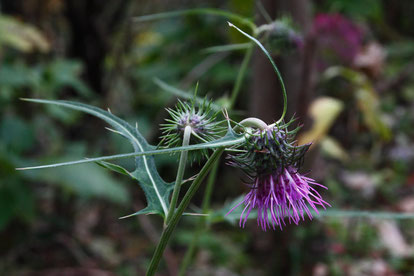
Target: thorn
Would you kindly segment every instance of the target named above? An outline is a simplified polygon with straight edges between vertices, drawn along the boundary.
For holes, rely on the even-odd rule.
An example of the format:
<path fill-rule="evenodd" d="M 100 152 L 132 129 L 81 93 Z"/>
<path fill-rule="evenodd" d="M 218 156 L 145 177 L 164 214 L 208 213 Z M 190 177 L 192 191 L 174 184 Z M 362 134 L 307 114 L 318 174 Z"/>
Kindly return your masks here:
<path fill-rule="evenodd" d="M 231 125 L 230 120 L 227 109 L 225 108 L 223 108 L 222 111 L 223 115 L 225 118 L 227 122 L 229 130 L 230 128 L 231 130 Z"/>
<path fill-rule="evenodd" d="M 191 100 L 192 106 L 192 110 L 194 110 L 194 108 L 197 96 L 199 84 L 199 81 L 197 81 L 195 88 L 195 89 L 192 101 Z"/>
<path fill-rule="evenodd" d="M 109 107 L 107 109 L 108 112 L 112 114 L 112 113 Z"/>
<path fill-rule="evenodd" d="M 122 133 L 116 130 L 112 129 L 108 127 L 106 127 L 104 128 L 110 131 L 118 134 L 123 135 Z"/>
<path fill-rule="evenodd" d="M 209 214 L 197 213 L 185 213 L 186 215 L 193 216 L 205 216 L 205 217 L 209 216 Z"/>
<path fill-rule="evenodd" d="M 227 109 L 225 107 L 224 109 L 223 107 L 222 112 L 226 120 L 229 121 L 230 120 Z"/>
<path fill-rule="evenodd" d="M 136 122 L 135 126 L 138 131 L 138 122 Z"/>

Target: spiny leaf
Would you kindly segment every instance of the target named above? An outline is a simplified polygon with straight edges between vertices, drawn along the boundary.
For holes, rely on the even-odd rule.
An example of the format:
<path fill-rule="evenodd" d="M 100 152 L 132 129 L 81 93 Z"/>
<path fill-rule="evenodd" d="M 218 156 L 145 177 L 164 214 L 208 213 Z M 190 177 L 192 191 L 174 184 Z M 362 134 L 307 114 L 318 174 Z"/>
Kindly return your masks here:
<path fill-rule="evenodd" d="M 131 172 L 128 171 L 124 168 L 118 165 L 111 163 L 103 161 L 99 161 L 95 163 L 102 167 L 116 172 L 130 177 L 134 177 L 129 173 Z"/>
<path fill-rule="evenodd" d="M 135 157 L 136 170 L 130 173 L 138 181 L 146 196 L 148 205 L 145 209 L 140 211 L 140 213 L 156 213 L 165 216 L 168 211 L 168 200 L 172 190 L 172 186 L 163 181 L 156 169 L 154 160 L 152 156 L 141 155 Z M 112 126 L 115 130 L 119 132 L 131 142 L 136 153 L 142 153 L 146 151 L 154 150 L 153 146 L 149 145 L 142 135 L 139 132 L 137 128 L 133 127 L 126 122 L 110 113 L 99 108 L 80 103 L 67 101 L 57 101 L 34 99 L 25 99 L 23 100 L 39 103 L 56 105 L 61 106 L 91 114 L 105 121 Z M 96 160 L 96 159 L 91 162 L 102 161 L 106 159 Z"/>
<path fill-rule="evenodd" d="M 107 161 L 111 160 L 127 158 L 143 156 L 150 156 L 164 154 L 170 154 L 180 152 L 186 150 L 190 151 L 194 150 L 207 149 L 212 149 L 222 147 L 227 147 L 236 145 L 244 143 L 246 139 L 244 135 L 237 134 L 229 130 L 226 135 L 219 139 L 210 142 L 180 147 L 161 149 L 142 151 L 144 152 L 137 152 L 105 156 L 94 158 L 88 158 L 81 160 L 59 163 L 44 165 L 28 167 L 20 168 L 15 168 L 18 170 L 28 170 L 49 168 L 53 168 L 63 166 L 74 165 L 95 162 Z"/>

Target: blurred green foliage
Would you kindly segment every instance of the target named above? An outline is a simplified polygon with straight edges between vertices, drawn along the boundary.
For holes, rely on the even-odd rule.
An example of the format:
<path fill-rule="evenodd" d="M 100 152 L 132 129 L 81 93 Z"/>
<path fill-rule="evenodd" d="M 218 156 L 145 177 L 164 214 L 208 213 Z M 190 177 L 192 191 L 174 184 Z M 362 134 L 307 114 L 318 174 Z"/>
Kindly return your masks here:
<path fill-rule="evenodd" d="M 105 53 L 102 80 L 104 91 L 93 91 L 85 72 L 88 61 L 73 54 L 69 46 L 62 51 L 57 45 L 59 41 L 70 44 L 69 14 L 50 12 L 42 6 L 46 22 L 34 20 L 28 23 L 31 17 L 14 13 L 0 15 L 0 233 L 2 241 L 0 248 L 0 274 L 9 275 L 48 269 L 67 267 L 82 269 L 97 268 L 122 275 L 141 275 L 145 269 L 161 226 L 159 220 L 146 217 L 117 221 L 117 217 L 142 209 L 143 196 L 137 186 L 126 177 L 120 177 L 94 165 L 18 173 L 16 167 L 131 151 L 130 145 L 120 138 L 104 130 L 104 125 L 89 117 L 57 108 L 22 103 L 18 98 L 71 99 L 111 108 L 112 112 L 132 123 L 139 122 L 140 131 L 154 144 L 158 144 L 158 125 L 167 116 L 163 108 L 175 105 L 175 97 L 153 82 L 154 77 L 183 91 L 189 91 L 199 81 L 199 95 L 223 100 L 232 90 L 245 48 L 234 51 L 204 51 L 210 47 L 247 42 L 224 28 L 225 20 L 212 16 L 186 16 L 139 24 L 128 25 L 132 18 L 121 15 L 118 20 L 126 26 L 104 34 L 109 47 Z M 312 74 L 315 84 L 314 97 L 329 97 L 344 104 L 343 108 L 326 129 L 321 144 L 322 156 L 316 146 L 306 167 L 313 167 L 312 175 L 329 187 L 326 200 L 339 209 L 403 212 L 413 212 L 414 150 L 414 97 L 412 17 L 407 16 L 412 9 L 410 1 L 381 1 L 334 0 L 312 2 L 312 13 L 341 13 L 367 31 L 364 43 L 374 41 L 380 45 L 386 54 L 378 76 L 349 63 L 328 65 L 342 66 L 341 72 L 327 79 L 317 67 Z M 396 253 L 381 234 L 381 220 L 375 219 L 340 217 L 325 217 L 277 232 L 258 233 L 253 219 L 244 230 L 228 223 L 216 223 L 224 218 L 230 222 L 237 218 L 224 216 L 233 199 L 247 190 L 234 170 L 224 168 L 220 167 L 212 203 L 215 211 L 208 231 L 199 238 L 199 248 L 189 272 L 203 271 L 208 276 L 223 270 L 226 275 L 296 275 L 300 274 L 333 275 L 381 275 L 369 269 L 380 266 L 385 267 L 388 274 L 410 274 L 414 269 L 414 255 Z M 183 256 L 198 221 L 193 217 L 185 217 L 172 245 L 174 252 L 166 261 Z M 388 236 L 402 238 L 402 243 L 413 249 L 413 220 L 397 220 Z M 231 0 L 225 3 L 215 2 L 216 6 L 253 18 L 254 1 Z M 138 1 L 131 14 L 190 8 L 174 1 L 171 6 Z M 170 182 L 174 179 L 177 156 L 163 156 L 156 159 L 157 165 Z M 240 110 L 247 110 L 254 93 L 248 93 L 254 67 L 250 66 L 236 108 Z M 64 39 L 53 33 L 54 19 L 64 26 Z M 197 211 L 202 195 L 202 189 L 190 209 Z M 127 168 L 133 168 L 130 161 L 122 160 L 119 164 Z M 242 111 L 241 116 L 249 116 L 249 111 Z M 188 176 L 198 168 L 195 164 Z M 87 16 L 96 19 L 91 11 Z M 83 269 L 77 275 L 87 274 Z"/>
<path fill-rule="evenodd" d="M 15 171 L 15 168 L 27 162 L 36 162 L 30 156 L 36 155 L 42 151 L 42 156 L 47 156 L 51 160 L 56 160 L 57 156 L 62 156 L 62 150 L 60 144 L 65 144 L 65 151 L 71 154 L 64 158 L 80 157 L 85 155 L 85 145 L 64 141 L 62 136 L 57 133 L 58 125 L 36 110 L 31 110 L 18 103 L 20 97 L 40 97 L 52 99 L 61 96 L 70 89 L 78 98 L 89 99 L 95 95 L 80 77 L 82 70 L 82 63 L 78 61 L 64 58 L 48 59 L 45 54 L 50 51 L 49 43 L 40 30 L 29 24 L 23 23 L 11 17 L 0 15 L 0 54 L 2 55 L 0 71 L 0 168 L 0 198 L 0 230 L 4 229 L 12 220 L 19 220 L 27 223 L 37 219 L 37 203 L 38 199 L 36 193 L 38 183 L 58 184 L 62 188 L 62 192 L 73 193 L 81 197 L 93 197 L 104 198 L 117 203 L 126 203 L 129 199 L 126 189 L 108 173 L 99 169 L 95 166 L 80 167 L 76 174 L 68 168 L 50 171 L 28 172 L 23 173 Z M 52 118 L 59 120 L 67 125 L 72 125 L 77 123 L 79 117 L 56 108 L 49 108 L 47 114 Z M 31 61 L 31 55 L 37 55 L 36 62 Z M 39 138 L 43 143 L 38 142 Z"/>

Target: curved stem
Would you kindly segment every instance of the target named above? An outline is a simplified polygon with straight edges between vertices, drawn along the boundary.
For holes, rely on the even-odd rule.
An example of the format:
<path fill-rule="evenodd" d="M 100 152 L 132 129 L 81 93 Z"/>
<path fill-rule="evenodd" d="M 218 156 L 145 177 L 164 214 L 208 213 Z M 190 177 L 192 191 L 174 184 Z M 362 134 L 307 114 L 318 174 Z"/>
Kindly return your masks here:
<path fill-rule="evenodd" d="M 283 104 L 283 111 L 281 116 L 277 122 L 275 123 L 277 124 L 281 122 L 284 118 L 286 114 L 287 106 L 287 94 L 283 79 L 279 70 L 272 58 L 268 52 L 264 47 L 257 39 L 246 33 L 237 27 L 233 24 L 229 22 L 228 21 L 229 26 L 234 28 L 242 34 L 251 40 L 259 46 L 259 47 L 270 61 L 275 72 L 279 80 L 282 90 L 284 103 Z"/>
<path fill-rule="evenodd" d="M 241 121 L 239 124 L 240 125 L 247 127 L 254 127 L 258 128 L 262 130 L 264 130 L 268 128 L 268 126 L 265 122 L 260 119 L 252 117 L 250 117 Z"/>
<path fill-rule="evenodd" d="M 174 214 L 178 199 L 180 190 L 186 165 L 188 155 L 188 151 L 182 151 L 180 157 L 180 158 L 175 184 L 173 192 L 167 217 L 166 216 L 165 224 L 167 225 L 171 219 L 172 215 Z M 186 126 L 184 130 L 183 141 L 182 146 L 188 146 L 189 144 L 190 139 L 192 131 L 192 130 L 191 126 Z"/>
<path fill-rule="evenodd" d="M 217 161 L 224 150 L 224 147 L 215 150 L 201 170 L 197 177 L 193 182 L 188 190 L 184 196 L 176 211 L 173 215 L 169 223 L 163 231 L 159 242 L 152 258 L 146 274 L 148 276 L 154 275 L 161 259 L 162 255 L 169 240 L 173 231 L 178 223 L 183 213 L 187 207 L 190 201 L 199 187 L 201 183 L 204 179 L 214 164 Z"/>

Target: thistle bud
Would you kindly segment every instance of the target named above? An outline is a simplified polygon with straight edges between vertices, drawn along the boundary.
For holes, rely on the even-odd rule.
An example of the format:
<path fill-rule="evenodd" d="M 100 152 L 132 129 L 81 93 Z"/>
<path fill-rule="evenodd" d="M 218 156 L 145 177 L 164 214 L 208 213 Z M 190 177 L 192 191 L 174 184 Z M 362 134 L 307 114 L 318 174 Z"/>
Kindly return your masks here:
<path fill-rule="evenodd" d="M 222 121 L 217 121 L 217 116 L 218 112 L 214 112 L 211 108 L 211 102 L 204 100 L 202 104 L 196 107 L 194 101 L 189 103 L 178 100 L 178 102 L 174 109 L 168 108 L 166 109 L 170 116 L 166 121 L 167 123 L 161 125 L 161 129 L 163 133 L 161 137 L 160 147 L 170 148 L 171 147 L 177 147 L 182 145 L 185 129 L 187 126 L 191 127 L 191 133 L 190 144 L 194 144 L 208 142 L 217 139 L 223 132 L 225 128 L 221 126 Z M 194 156 L 189 160 L 200 160 L 202 156 L 207 156 L 207 150 L 198 150 L 200 151 L 190 152 L 190 156 Z"/>

